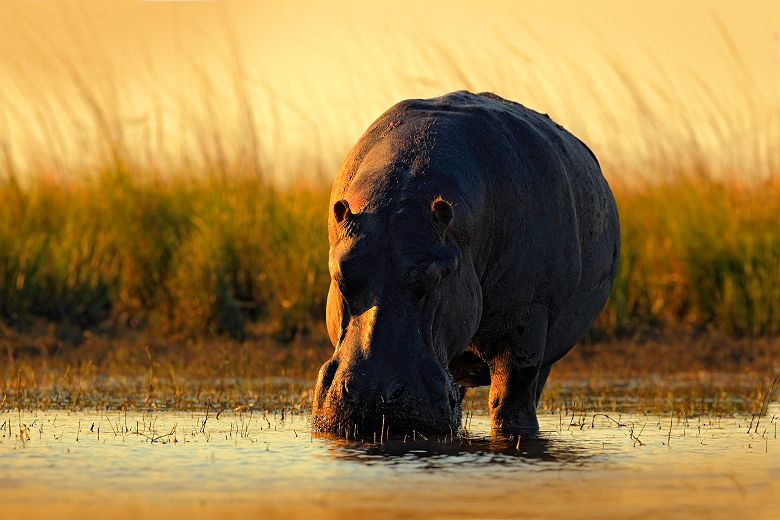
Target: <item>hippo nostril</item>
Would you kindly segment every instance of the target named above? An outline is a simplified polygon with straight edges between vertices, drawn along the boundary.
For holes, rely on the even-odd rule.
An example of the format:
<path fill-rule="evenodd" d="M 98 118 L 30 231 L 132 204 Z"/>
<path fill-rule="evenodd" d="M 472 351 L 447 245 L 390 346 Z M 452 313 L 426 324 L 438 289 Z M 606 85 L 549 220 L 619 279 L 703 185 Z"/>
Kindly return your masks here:
<path fill-rule="evenodd" d="M 319 377 L 319 386 L 326 390 L 330 387 L 332 383 L 338 368 L 338 363 L 332 359 L 327 362 L 321 367 Z"/>
<path fill-rule="evenodd" d="M 349 384 L 351 383 L 349 379 L 343 379 L 341 386 L 342 398 L 346 401 L 357 402 L 358 394 L 354 384 Z"/>
<path fill-rule="evenodd" d="M 397 380 L 392 380 L 387 386 L 384 392 L 383 400 L 385 404 L 389 404 L 399 400 L 403 392 L 404 386 L 401 382 Z"/>

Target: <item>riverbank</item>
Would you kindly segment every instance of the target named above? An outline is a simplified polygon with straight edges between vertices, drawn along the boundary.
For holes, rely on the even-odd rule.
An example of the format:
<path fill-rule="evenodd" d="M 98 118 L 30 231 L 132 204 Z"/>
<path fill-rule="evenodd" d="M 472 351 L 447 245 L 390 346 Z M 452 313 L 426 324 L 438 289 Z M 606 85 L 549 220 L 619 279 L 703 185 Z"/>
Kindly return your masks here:
<path fill-rule="evenodd" d="M 149 407 L 176 410 L 228 409 L 239 408 L 305 410 L 310 406 L 312 389 L 320 365 L 329 358 L 332 348 L 323 334 L 282 340 L 265 333 L 243 341 L 221 338 L 176 341 L 137 333 L 121 335 L 87 335 L 79 346 L 59 341 L 50 336 L 18 335 L 5 331 L 0 340 L 0 408 L 72 408 L 141 409 Z M 775 377 L 780 373 L 780 340 L 776 338 L 733 338 L 712 333 L 697 335 L 679 333 L 639 339 L 579 344 L 553 368 L 541 405 L 546 411 L 581 407 L 630 411 L 678 409 L 682 413 L 704 412 L 726 413 L 730 411 L 753 412 L 760 406 Z M 466 405 L 482 411 L 486 403 L 485 389 L 470 390 Z"/>

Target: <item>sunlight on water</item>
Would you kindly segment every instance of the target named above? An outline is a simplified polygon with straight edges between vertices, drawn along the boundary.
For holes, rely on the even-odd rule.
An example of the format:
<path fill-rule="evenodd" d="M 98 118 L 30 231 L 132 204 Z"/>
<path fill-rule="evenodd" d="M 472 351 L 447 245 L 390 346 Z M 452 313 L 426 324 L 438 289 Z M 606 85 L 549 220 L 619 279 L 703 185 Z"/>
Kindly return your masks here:
<path fill-rule="evenodd" d="M 487 416 L 475 416 L 466 422 L 467 431 L 453 439 L 413 437 L 357 441 L 311 435 L 308 416 L 256 412 L 209 414 L 162 412 L 147 414 L 116 412 L 10 412 L 0 413 L 0 498 L 6 506 L 31 508 L 41 515 L 77 503 L 122 503 L 145 504 L 159 514 L 161 504 L 185 506 L 197 498 L 198 514 L 206 514 L 211 507 L 249 512 L 255 508 L 304 515 L 308 510 L 354 513 L 368 506 L 390 515 L 431 513 L 459 516 L 505 515 L 527 511 L 583 517 L 600 510 L 602 515 L 687 510 L 721 517 L 729 512 L 779 512 L 780 451 L 777 440 L 780 404 L 774 403 L 760 419 L 750 415 L 678 419 L 667 416 L 594 414 L 544 415 L 539 418 L 543 432 L 540 439 L 492 439 Z"/>

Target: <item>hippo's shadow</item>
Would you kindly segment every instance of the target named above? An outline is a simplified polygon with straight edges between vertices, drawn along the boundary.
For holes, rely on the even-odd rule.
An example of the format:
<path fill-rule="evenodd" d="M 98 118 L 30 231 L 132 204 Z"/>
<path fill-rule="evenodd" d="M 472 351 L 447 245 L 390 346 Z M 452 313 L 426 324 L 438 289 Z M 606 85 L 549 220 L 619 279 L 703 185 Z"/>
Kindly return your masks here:
<path fill-rule="evenodd" d="M 526 438 L 506 437 L 465 435 L 447 439 L 419 438 L 394 439 L 377 441 L 350 440 L 324 435 L 319 437 L 331 441 L 327 447 L 328 454 L 336 459 L 371 464 L 401 465 L 406 464 L 426 469 L 492 464 L 498 464 L 516 466 L 538 466 L 553 465 L 580 466 L 594 459 L 595 455 L 592 451 L 569 439 L 563 439 L 550 433 L 543 432 L 536 438 Z"/>

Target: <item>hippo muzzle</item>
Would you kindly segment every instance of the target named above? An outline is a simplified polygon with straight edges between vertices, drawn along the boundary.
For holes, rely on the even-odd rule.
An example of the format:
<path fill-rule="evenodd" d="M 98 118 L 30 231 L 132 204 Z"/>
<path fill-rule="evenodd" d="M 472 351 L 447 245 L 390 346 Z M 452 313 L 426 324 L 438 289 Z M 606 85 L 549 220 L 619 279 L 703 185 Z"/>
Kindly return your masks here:
<path fill-rule="evenodd" d="M 313 410 L 313 427 L 319 431 L 360 436 L 382 435 L 386 436 L 388 432 L 402 434 L 417 432 L 450 434 L 457 431 L 460 425 L 460 401 L 458 389 L 451 377 L 441 366 L 438 361 L 428 356 L 421 356 L 401 362 L 388 362 L 376 357 L 363 357 L 353 352 L 340 350 L 321 367 L 314 395 Z"/>

